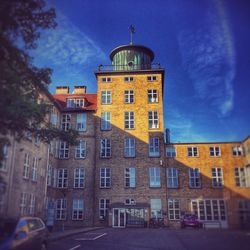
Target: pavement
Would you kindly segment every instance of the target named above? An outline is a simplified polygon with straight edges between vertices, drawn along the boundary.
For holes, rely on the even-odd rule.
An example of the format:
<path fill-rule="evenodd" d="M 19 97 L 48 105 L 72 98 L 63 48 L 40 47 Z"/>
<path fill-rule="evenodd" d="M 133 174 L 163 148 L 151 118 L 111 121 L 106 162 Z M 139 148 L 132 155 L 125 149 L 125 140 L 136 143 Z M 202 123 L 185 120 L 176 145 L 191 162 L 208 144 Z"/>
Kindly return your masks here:
<path fill-rule="evenodd" d="M 49 242 L 55 241 L 61 239 L 75 235 L 79 234 L 93 231 L 101 229 L 103 229 L 103 227 L 83 227 L 85 228 L 80 228 L 76 229 L 61 231 L 51 232 L 49 235 Z"/>

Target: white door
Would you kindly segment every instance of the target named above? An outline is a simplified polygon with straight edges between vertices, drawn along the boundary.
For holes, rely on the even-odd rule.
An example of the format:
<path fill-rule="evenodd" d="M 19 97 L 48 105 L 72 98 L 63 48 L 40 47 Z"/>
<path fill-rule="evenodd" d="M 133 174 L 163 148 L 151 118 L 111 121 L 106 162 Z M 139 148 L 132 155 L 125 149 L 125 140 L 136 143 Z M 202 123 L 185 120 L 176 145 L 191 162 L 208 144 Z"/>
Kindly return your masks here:
<path fill-rule="evenodd" d="M 124 228 L 126 224 L 126 214 L 125 209 L 120 209 L 114 208 L 113 211 L 113 217 L 112 226 L 115 227 L 120 228 Z"/>

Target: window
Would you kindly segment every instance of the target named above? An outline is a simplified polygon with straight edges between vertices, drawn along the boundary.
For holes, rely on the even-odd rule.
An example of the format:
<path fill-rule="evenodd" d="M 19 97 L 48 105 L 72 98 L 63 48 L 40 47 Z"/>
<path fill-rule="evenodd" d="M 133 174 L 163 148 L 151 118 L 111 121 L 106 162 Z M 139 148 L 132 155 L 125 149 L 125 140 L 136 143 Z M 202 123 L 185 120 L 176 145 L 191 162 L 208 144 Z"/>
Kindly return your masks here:
<path fill-rule="evenodd" d="M 210 147 L 210 156 L 212 157 L 216 157 L 220 156 L 220 147 L 215 146 L 217 147 L 214 146 L 212 147 Z"/>
<path fill-rule="evenodd" d="M 28 194 L 23 192 L 21 193 L 20 202 L 20 215 L 22 216 L 27 214 L 27 210 Z"/>
<path fill-rule="evenodd" d="M 156 81 L 157 79 L 157 77 L 155 76 L 147 76 L 147 81 Z"/>
<path fill-rule="evenodd" d="M 81 131 L 86 131 L 87 127 L 87 114 L 85 113 L 80 113 L 82 114 L 77 114 L 76 125 L 76 130 Z"/>
<path fill-rule="evenodd" d="M 212 186 L 215 187 L 219 188 L 223 186 L 223 181 L 222 168 L 213 168 L 211 169 L 212 173 Z"/>
<path fill-rule="evenodd" d="M 83 104 L 85 104 L 84 100 L 85 101 L 84 99 L 75 99 L 75 107 L 82 107 L 86 106 Z"/>
<path fill-rule="evenodd" d="M 160 147 L 159 138 L 150 138 L 149 141 L 149 156 L 152 157 L 159 157 L 160 155 Z"/>
<path fill-rule="evenodd" d="M 59 220 L 65 220 L 66 218 L 66 208 L 67 204 L 66 199 L 59 199 L 57 200 L 56 201 L 56 219 Z"/>
<path fill-rule="evenodd" d="M 35 212 L 35 201 L 36 199 L 34 195 L 32 194 L 31 193 L 30 198 L 29 211 L 29 215 L 34 216 Z"/>
<path fill-rule="evenodd" d="M 134 91 L 132 90 L 125 90 L 124 93 L 125 103 L 134 103 Z"/>
<path fill-rule="evenodd" d="M 67 105 L 66 103 L 67 108 L 74 108 L 75 106 L 75 104 L 74 99 L 67 99 Z"/>
<path fill-rule="evenodd" d="M 100 81 L 105 82 L 111 82 L 112 81 L 111 77 L 104 77 L 100 79 L 102 80 Z"/>
<path fill-rule="evenodd" d="M 149 169 L 150 183 L 150 187 L 159 187 L 161 186 L 160 179 L 160 168 L 158 167 L 150 167 Z"/>
<path fill-rule="evenodd" d="M 58 188 L 67 188 L 68 184 L 68 173 L 67 169 L 58 169 L 57 185 Z"/>
<path fill-rule="evenodd" d="M 126 82 L 130 82 L 134 81 L 134 77 L 124 77 L 124 81 Z"/>
<path fill-rule="evenodd" d="M 47 170 L 47 186 L 51 186 L 52 182 L 52 166 L 49 164 L 48 163 Z"/>
<path fill-rule="evenodd" d="M 235 167 L 235 180 L 236 186 L 241 187 L 247 187 L 249 186 L 247 182 L 247 173 L 246 168 L 241 167 L 237 167 L 236 169 Z"/>
<path fill-rule="evenodd" d="M 108 215 L 108 208 L 109 210 L 110 201 L 109 199 L 105 199 L 103 198 L 99 200 L 99 213 L 100 219 L 105 219 Z"/>
<path fill-rule="evenodd" d="M 8 156 L 9 146 L 5 144 L 2 149 L 2 156 L 3 158 L 0 162 L 0 170 L 6 171 L 7 169 L 7 162 Z"/>
<path fill-rule="evenodd" d="M 71 119 L 71 115 L 69 114 L 63 114 L 62 117 L 61 122 L 61 126 L 62 130 L 67 131 L 71 128 L 71 124 L 70 123 Z"/>
<path fill-rule="evenodd" d="M 190 168 L 189 171 L 189 187 L 192 188 L 200 188 L 201 186 L 200 170 L 197 168 Z"/>
<path fill-rule="evenodd" d="M 60 146 L 59 157 L 61 159 L 69 158 L 69 144 L 66 142 L 60 142 Z"/>
<path fill-rule="evenodd" d="M 131 198 L 127 199 L 126 198 L 124 204 L 127 205 L 136 205 L 136 203 L 135 199 Z"/>
<path fill-rule="evenodd" d="M 197 215 L 200 220 L 205 221 L 225 221 L 226 219 L 226 211 L 225 204 L 224 200 L 217 199 L 209 200 L 202 200 L 196 199 L 198 200 L 192 200 L 191 203 L 191 209 L 193 213 Z"/>
<path fill-rule="evenodd" d="M 133 167 L 129 167 L 131 168 L 126 168 L 125 171 L 125 187 L 130 188 L 134 188 L 135 186 L 135 168 Z"/>
<path fill-rule="evenodd" d="M 125 112 L 124 114 L 125 126 L 124 124 L 125 129 L 134 129 L 134 112 Z"/>
<path fill-rule="evenodd" d="M 110 188 L 111 186 L 111 169 L 109 168 L 101 168 L 100 171 L 100 187 L 103 188 Z"/>
<path fill-rule="evenodd" d="M 36 146 L 40 146 L 40 144 L 41 140 L 39 135 L 35 135 L 34 142 L 34 143 Z"/>
<path fill-rule="evenodd" d="M 77 168 L 75 169 L 74 170 L 74 188 L 84 188 L 84 185 L 85 173 L 83 168 Z"/>
<path fill-rule="evenodd" d="M 168 199 L 168 208 L 169 220 L 179 220 L 180 218 L 180 203 L 178 199 Z"/>
<path fill-rule="evenodd" d="M 111 157 L 111 140 L 109 139 L 101 139 L 101 146 L 100 157 L 104 158 L 108 158 Z"/>
<path fill-rule="evenodd" d="M 86 156 L 86 141 L 84 140 L 80 140 L 79 144 L 75 147 L 75 158 L 78 159 L 84 159 Z"/>
<path fill-rule="evenodd" d="M 52 170 L 52 183 L 53 187 L 57 187 L 57 170 L 58 169 L 54 168 Z"/>
<path fill-rule="evenodd" d="M 232 148 L 232 152 L 233 156 L 242 156 L 243 155 L 243 151 L 241 146 L 233 146 Z"/>
<path fill-rule="evenodd" d="M 239 200 L 238 204 L 238 208 L 239 218 L 241 225 L 242 228 L 247 228 L 249 227 L 250 217 L 250 200 Z"/>
<path fill-rule="evenodd" d="M 150 200 L 151 212 L 151 218 L 155 218 L 156 219 L 161 218 L 163 217 L 162 212 L 162 206 L 161 199 L 152 199 Z"/>
<path fill-rule="evenodd" d="M 102 104 L 111 104 L 112 102 L 112 98 L 111 96 L 112 92 L 108 90 L 103 91 L 101 92 L 101 96 L 102 100 L 101 98 Z"/>
<path fill-rule="evenodd" d="M 30 160 L 30 157 L 28 153 L 25 153 L 24 158 L 24 163 L 23 174 L 23 178 L 28 179 L 29 177 Z"/>
<path fill-rule="evenodd" d="M 37 173 L 38 165 L 38 161 L 36 157 L 33 158 L 32 172 L 31 177 L 32 181 L 37 181 Z"/>
<path fill-rule="evenodd" d="M 124 141 L 124 156 L 127 157 L 135 157 L 135 139 L 133 138 L 125 138 Z"/>
<path fill-rule="evenodd" d="M 188 156 L 191 157 L 198 157 L 198 147 L 188 147 Z"/>
<path fill-rule="evenodd" d="M 176 148 L 173 146 L 167 146 L 166 149 L 166 156 L 169 157 L 176 157 Z"/>
<path fill-rule="evenodd" d="M 170 188 L 177 188 L 179 187 L 178 178 L 178 169 L 174 168 L 167 168 L 167 187 Z"/>
<path fill-rule="evenodd" d="M 101 115 L 101 130 L 110 130 L 111 128 L 111 113 L 109 112 L 102 112 Z"/>
<path fill-rule="evenodd" d="M 151 89 L 147 91 L 148 95 L 148 103 L 157 103 L 158 101 L 158 91 L 154 89 Z"/>
<path fill-rule="evenodd" d="M 83 215 L 84 203 L 83 199 L 73 199 L 73 203 L 72 216 L 72 220 L 83 220 Z"/>
<path fill-rule="evenodd" d="M 59 120 L 58 121 L 59 116 L 58 118 L 58 113 L 55 107 L 52 107 L 50 115 L 50 124 L 55 127 L 57 127 Z"/>
<path fill-rule="evenodd" d="M 148 114 L 148 123 L 149 129 L 154 129 L 159 128 L 158 113 L 157 111 L 149 111 Z"/>

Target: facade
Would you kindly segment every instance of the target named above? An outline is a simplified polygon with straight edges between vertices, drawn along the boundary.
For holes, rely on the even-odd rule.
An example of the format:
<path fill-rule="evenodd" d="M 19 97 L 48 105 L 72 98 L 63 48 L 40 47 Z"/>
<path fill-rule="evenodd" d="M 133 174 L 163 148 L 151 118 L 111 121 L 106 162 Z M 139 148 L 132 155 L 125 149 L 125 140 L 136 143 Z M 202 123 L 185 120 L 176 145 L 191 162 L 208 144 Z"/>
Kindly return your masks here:
<path fill-rule="evenodd" d="M 4 147 L 5 158 L 1 164 L 0 171 L 2 179 L 0 199 L 0 217 L 16 217 L 22 215 L 35 215 L 47 220 L 47 225 L 57 228 L 99 225 L 117 227 L 148 226 L 154 218 L 171 227 L 180 227 L 180 217 L 187 212 L 196 213 L 207 227 L 236 228 L 250 228 L 250 136 L 239 142 L 191 143 L 170 143 L 167 133 L 164 141 L 164 124 L 163 101 L 164 71 L 159 64 L 153 64 L 154 54 L 148 47 L 130 44 L 115 48 L 110 55 L 112 66 L 100 66 L 95 73 L 97 81 L 97 94 L 87 94 L 85 86 L 75 86 L 71 94 L 67 86 L 57 87 L 55 95 L 44 92 L 40 97 L 52 104 L 51 114 L 47 118 L 53 126 L 66 130 L 73 128 L 79 131 L 79 145 L 71 146 L 62 141 L 52 141 L 48 146 L 27 133 L 27 139 L 17 142 L 11 137 L 11 145 Z"/>

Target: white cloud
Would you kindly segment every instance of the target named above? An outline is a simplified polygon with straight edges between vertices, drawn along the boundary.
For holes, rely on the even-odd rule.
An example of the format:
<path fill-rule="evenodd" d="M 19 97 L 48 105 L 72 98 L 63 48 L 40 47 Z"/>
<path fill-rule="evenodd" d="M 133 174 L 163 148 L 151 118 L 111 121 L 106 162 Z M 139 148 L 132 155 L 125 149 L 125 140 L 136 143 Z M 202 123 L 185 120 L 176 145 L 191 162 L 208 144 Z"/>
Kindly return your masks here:
<path fill-rule="evenodd" d="M 205 100 L 212 106 L 219 116 L 227 116 L 233 108 L 233 101 L 234 95 L 233 86 L 233 82 L 235 75 L 235 55 L 232 38 L 229 28 L 225 12 L 225 9 L 219 1 L 214 1 L 215 5 L 215 9 L 209 11 L 204 15 L 204 19 L 192 29 L 185 25 L 183 25 L 178 35 L 178 40 L 182 56 L 183 64 L 191 79 L 196 93 L 199 98 Z"/>

